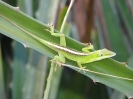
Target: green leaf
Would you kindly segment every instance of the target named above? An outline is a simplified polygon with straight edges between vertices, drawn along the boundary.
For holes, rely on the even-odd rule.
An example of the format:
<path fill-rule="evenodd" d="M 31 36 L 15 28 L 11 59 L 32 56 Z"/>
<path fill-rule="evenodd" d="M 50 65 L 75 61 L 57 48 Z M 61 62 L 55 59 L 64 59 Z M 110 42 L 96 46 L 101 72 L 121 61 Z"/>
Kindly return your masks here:
<path fill-rule="evenodd" d="M 56 52 L 51 49 L 50 49 L 43 44 L 38 41 L 32 37 L 31 37 L 22 30 L 24 30 L 29 32 L 40 38 L 59 44 L 59 39 L 51 35 L 47 31 L 43 30 L 49 28 L 45 25 L 24 14 L 20 11 L 15 8 L 13 8 L 10 6 L 0 1 L 0 32 L 4 33 L 3 34 L 8 36 L 16 40 L 25 44 L 29 47 L 34 49 L 42 53 L 47 55 L 52 58 L 56 55 L 57 55 L 57 52 Z M 81 70 L 80 72 L 88 77 L 92 78 L 95 81 L 97 81 L 111 87 L 124 93 L 128 96 L 133 96 L 132 91 L 133 93 L 133 70 L 127 67 L 121 63 L 116 61 L 112 59 L 106 59 L 99 61 L 83 65 L 83 66 L 87 66 L 85 70 L 86 70 L 86 73 L 85 73 Z M 73 48 L 77 50 L 81 51 L 84 45 L 81 43 L 72 39 L 71 38 L 66 36 L 67 47 Z M 69 60 L 67 58 L 66 63 L 67 64 L 73 65 L 73 67 L 69 66 L 67 66 L 77 71 L 79 71 L 79 68 L 75 67 L 77 66 L 77 63 Z M 13 22 L 23 29 L 21 29 L 12 24 L 11 22 Z M 5 18 L 1 17 L 4 16 Z M 4 19 L 7 18 L 8 20 Z"/>
<path fill-rule="evenodd" d="M 24 30 L 29 32 L 40 38 L 47 40 L 51 42 L 55 42 L 55 43 L 59 44 L 59 39 L 57 37 L 51 36 L 49 32 L 44 29 L 48 29 L 50 28 L 46 25 L 28 16 L 21 12 L 18 8 L 14 8 L 6 4 L 1 1 L 0 2 L 0 32 L 7 36 L 16 40 L 28 46 L 29 47 L 34 49 L 44 54 L 53 58 L 55 54 L 57 54 L 56 52 L 49 48 L 48 48 L 44 45 L 38 41 L 28 35 L 23 31 L 14 25 L 10 22 L 6 20 L 1 16 L 4 16 L 6 18 L 19 26 L 24 29 Z M 66 37 L 67 45 L 69 47 L 79 50 L 83 47 L 83 44 L 68 37 Z M 10 13 L 6 13 L 7 10 Z"/>
<path fill-rule="evenodd" d="M 1 46 L 1 42 L 0 44 L 0 99 L 6 99 L 5 87 L 3 86 L 5 86 L 4 83 L 4 78 L 3 71 L 2 58 Z"/>
<path fill-rule="evenodd" d="M 128 62 L 127 62 L 129 66 L 129 67 L 133 69 L 133 53 L 128 60 Z"/>
<path fill-rule="evenodd" d="M 125 99 L 125 95 L 117 91 L 114 91 L 113 94 L 112 94 L 110 99 Z"/>
<path fill-rule="evenodd" d="M 121 1 L 116 0 L 116 3 L 120 12 L 120 14 L 122 18 L 122 19 L 124 22 L 126 28 L 128 32 L 129 37 L 133 42 L 133 31 L 132 33 L 133 29 L 132 26 L 133 28 L 133 23 L 131 13 L 130 15 L 130 10 L 128 10 L 128 7 L 126 3 L 128 3 L 124 0 L 119 0 Z"/>
<path fill-rule="evenodd" d="M 55 16 L 57 12 L 58 8 L 58 5 L 60 1 L 58 0 L 41 0 L 39 4 L 40 6 L 39 5 L 38 10 L 36 14 L 37 18 L 38 19 L 42 22 L 43 22 L 52 23 L 50 22 L 55 23 Z"/>
<path fill-rule="evenodd" d="M 126 61 L 127 57 L 128 59 L 128 54 L 127 50 L 128 51 L 126 46 L 124 42 L 124 37 L 123 39 L 122 31 L 119 25 L 118 16 L 116 12 L 114 11 L 117 11 L 112 9 L 116 8 L 110 4 L 111 0 L 110 1 L 108 0 L 101 0 L 104 18 L 105 24 L 106 24 L 104 28 L 106 28 L 107 32 L 106 36 L 108 36 L 107 39 L 108 41 L 109 39 L 110 49 L 116 52 L 117 54 L 117 56 L 115 56 L 115 59 L 118 59 L 120 61 Z M 120 56 L 122 55 L 123 57 Z M 115 36 L 115 40 L 114 38 Z"/>
<path fill-rule="evenodd" d="M 75 70 L 81 73 L 86 76 L 91 78 L 94 82 L 99 82 L 104 84 L 110 87 L 120 91 L 120 92 L 125 93 L 125 95 L 133 97 L 132 91 L 133 93 L 133 75 L 132 77 L 133 73 L 133 70 L 128 67 L 123 63 L 118 62 L 112 59 L 105 59 L 103 60 L 91 63 L 85 65 L 86 67 L 85 69 L 81 69 L 77 67 L 70 65 L 63 64 L 63 66 L 65 66 Z"/>
<path fill-rule="evenodd" d="M 22 92 L 23 92 L 22 90 L 24 85 L 26 70 L 26 66 L 25 66 L 27 62 L 28 58 L 28 50 L 25 49 L 20 43 L 16 42 L 13 47 L 14 49 L 14 59 L 12 63 L 13 71 L 13 76 L 12 85 L 13 85 L 12 89 L 12 93 L 13 99 L 22 99 Z"/>

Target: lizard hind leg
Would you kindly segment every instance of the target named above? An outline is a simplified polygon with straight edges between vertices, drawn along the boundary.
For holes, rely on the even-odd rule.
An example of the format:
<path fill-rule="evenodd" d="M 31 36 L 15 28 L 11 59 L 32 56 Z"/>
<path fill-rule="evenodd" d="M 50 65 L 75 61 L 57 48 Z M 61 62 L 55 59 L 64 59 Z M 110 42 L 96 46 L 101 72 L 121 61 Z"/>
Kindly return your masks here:
<path fill-rule="evenodd" d="M 61 63 L 65 63 L 65 59 L 64 58 L 57 55 L 56 55 L 53 60 L 57 63 L 57 64 L 61 62 Z"/>
<path fill-rule="evenodd" d="M 62 46 L 66 46 L 66 44 L 65 35 L 62 33 L 55 33 L 54 31 L 54 27 L 51 23 L 49 26 L 50 26 L 50 30 L 46 29 L 46 30 L 50 32 L 52 36 L 59 37 L 60 37 L 60 45 Z"/>
<path fill-rule="evenodd" d="M 54 25 L 53 24 L 49 24 L 50 28 L 50 29 L 51 30 L 45 29 L 51 33 L 51 35 L 52 35 L 56 37 L 62 37 L 66 36 L 62 33 L 55 33 L 54 30 Z"/>
<path fill-rule="evenodd" d="M 65 40 L 65 35 L 62 33 L 55 33 L 54 30 L 54 25 L 52 24 L 47 25 L 50 26 L 50 30 L 48 29 L 44 29 L 49 32 L 50 32 L 51 35 L 56 37 L 60 37 L 60 41 L 63 42 L 64 46 L 65 45 L 67 44 L 64 44 Z M 62 45 L 62 44 L 61 43 L 61 45 Z"/>

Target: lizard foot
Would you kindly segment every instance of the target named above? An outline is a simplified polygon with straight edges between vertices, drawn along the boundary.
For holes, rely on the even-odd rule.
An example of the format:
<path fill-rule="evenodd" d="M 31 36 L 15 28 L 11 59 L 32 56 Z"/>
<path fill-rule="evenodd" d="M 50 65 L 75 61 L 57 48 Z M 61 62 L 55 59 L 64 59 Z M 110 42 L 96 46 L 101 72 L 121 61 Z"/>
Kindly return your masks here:
<path fill-rule="evenodd" d="M 54 62 L 60 67 L 62 67 L 62 63 L 55 60 L 56 59 L 51 59 L 50 62 Z"/>
<path fill-rule="evenodd" d="M 87 67 L 82 67 L 77 71 L 79 72 L 83 70 L 84 73 L 86 73 L 84 69 Z"/>
<path fill-rule="evenodd" d="M 57 62 L 58 66 L 61 67 L 62 67 L 62 63 L 61 62 Z"/>
<path fill-rule="evenodd" d="M 88 46 L 92 45 L 90 42 L 88 43 L 82 43 L 86 46 Z"/>
<path fill-rule="evenodd" d="M 48 29 L 43 29 L 49 32 L 52 32 Z"/>
<path fill-rule="evenodd" d="M 51 62 L 56 61 L 53 59 L 48 60 Z"/>

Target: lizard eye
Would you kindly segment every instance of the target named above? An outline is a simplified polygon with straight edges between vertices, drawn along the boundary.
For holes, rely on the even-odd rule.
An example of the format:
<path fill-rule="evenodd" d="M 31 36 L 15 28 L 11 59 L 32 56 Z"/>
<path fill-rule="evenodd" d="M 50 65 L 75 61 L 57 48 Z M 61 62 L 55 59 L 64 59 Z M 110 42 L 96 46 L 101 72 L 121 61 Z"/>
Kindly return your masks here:
<path fill-rule="evenodd" d="M 103 56 L 103 54 L 100 54 L 100 56 Z"/>

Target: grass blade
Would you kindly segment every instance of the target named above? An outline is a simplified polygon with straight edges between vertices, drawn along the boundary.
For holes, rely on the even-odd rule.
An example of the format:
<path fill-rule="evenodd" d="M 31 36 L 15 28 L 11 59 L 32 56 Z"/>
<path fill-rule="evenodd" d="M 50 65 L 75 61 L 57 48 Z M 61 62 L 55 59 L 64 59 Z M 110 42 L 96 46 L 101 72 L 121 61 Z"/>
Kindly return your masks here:
<path fill-rule="evenodd" d="M 1 47 L 1 43 L 0 45 L 0 99 L 6 99 L 5 89 L 4 85 L 5 87 L 4 82 L 4 78 L 3 71 L 2 58 Z"/>

